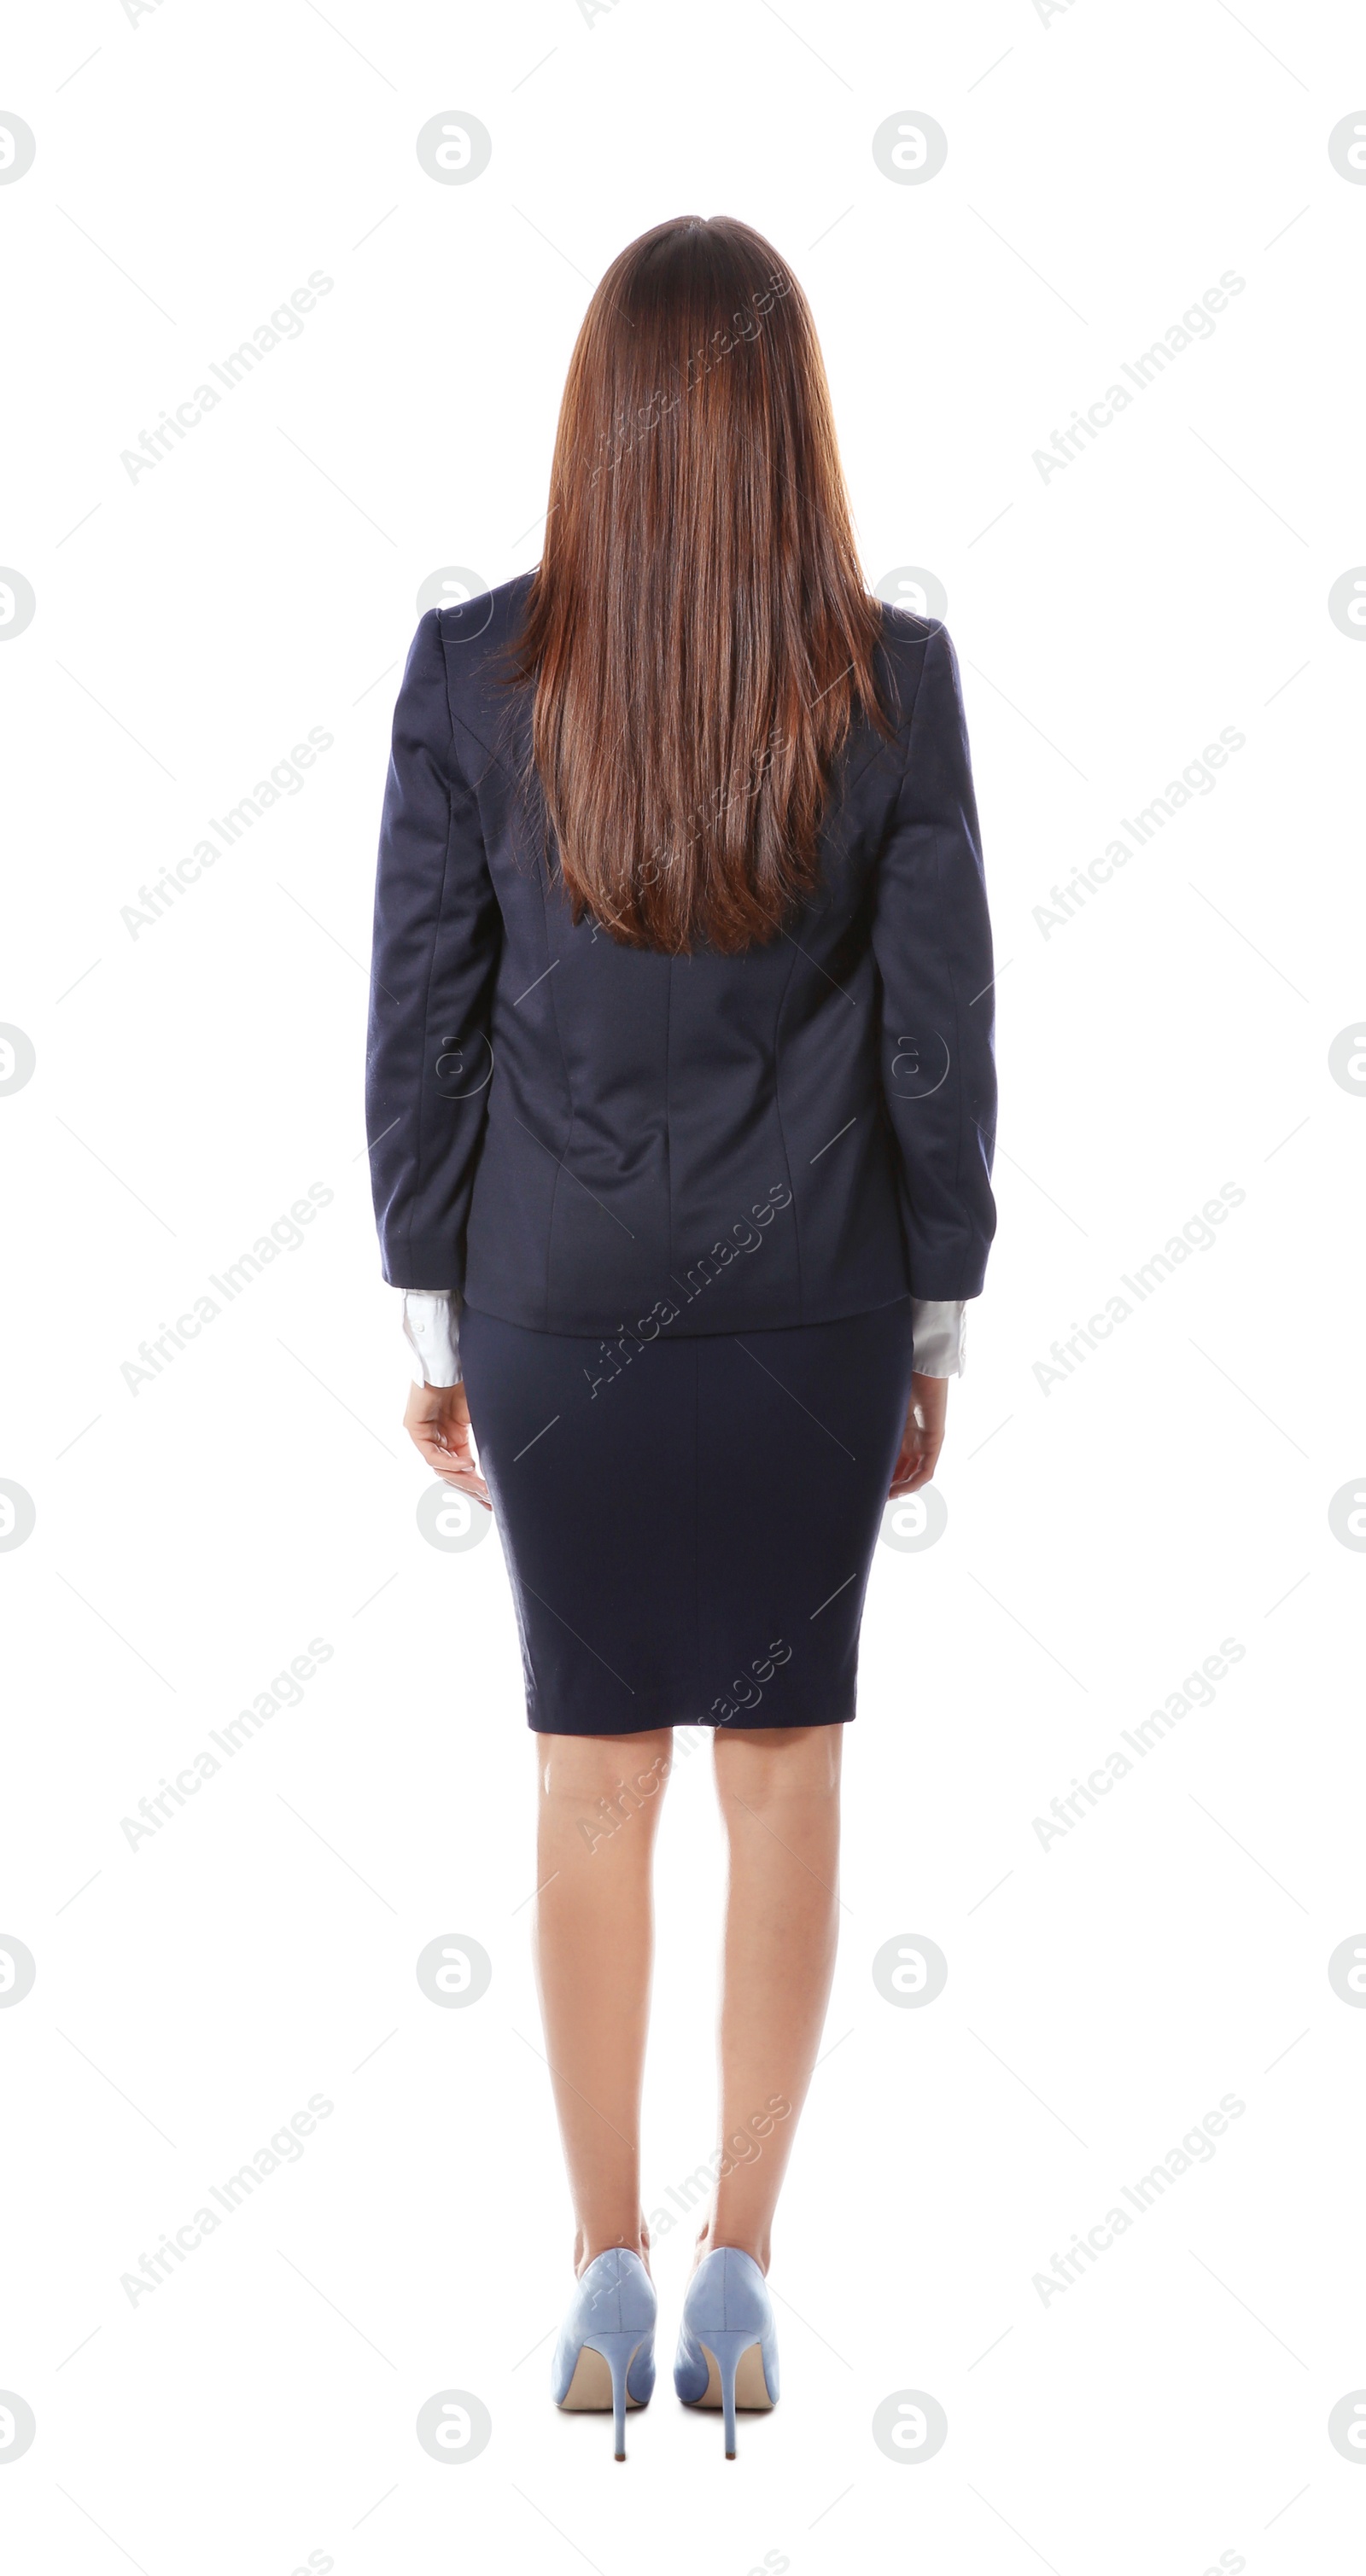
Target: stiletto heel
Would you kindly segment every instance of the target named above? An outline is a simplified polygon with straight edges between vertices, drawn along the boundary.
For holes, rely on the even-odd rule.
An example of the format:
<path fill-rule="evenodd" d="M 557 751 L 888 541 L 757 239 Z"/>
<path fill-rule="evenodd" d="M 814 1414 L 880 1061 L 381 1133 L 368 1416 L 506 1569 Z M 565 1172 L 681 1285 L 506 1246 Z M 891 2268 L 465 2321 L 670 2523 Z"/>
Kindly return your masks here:
<path fill-rule="evenodd" d="M 613 2411 L 615 2459 L 625 2459 L 625 2416 L 627 2408 L 646 2405 L 654 2389 L 655 2373 L 653 2342 L 658 2300 L 641 2257 L 624 2249 L 610 2249 L 587 2266 L 579 2281 L 577 2294 L 562 2327 L 552 2365 L 551 2386 L 553 2401 L 565 2411 Z"/>
<path fill-rule="evenodd" d="M 612 2407 L 614 2422 L 615 2457 L 619 2462 L 625 2459 L 625 2416 L 627 2404 L 627 2384 L 630 2365 L 639 2347 L 639 2337 L 631 2333 L 616 2334 L 597 2330 L 589 2350 L 606 2360 L 610 2374 Z"/>
<path fill-rule="evenodd" d="M 722 2408 L 726 2458 L 736 2457 L 736 2407 L 768 2409 L 778 2400 L 779 2388 L 775 2320 L 763 2273 L 752 2257 L 739 2248 L 717 2247 L 705 2256 L 691 2279 L 686 2297 L 674 2374 L 677 2393 L 685 2404 Z"/>
<path fill-rule="evenodd" d="M 736 2428 L 735 2419 L 737 2371 L 745 2351 L 755 2349 L 752 2337 L 742 2332 L 724 2333 L 717 2329 L 708 2329 L 704 2339 L 704 2351 L 714 2358 L 718 2372 L 726 2457 L 733 2458 L 736 2452 Z"/>

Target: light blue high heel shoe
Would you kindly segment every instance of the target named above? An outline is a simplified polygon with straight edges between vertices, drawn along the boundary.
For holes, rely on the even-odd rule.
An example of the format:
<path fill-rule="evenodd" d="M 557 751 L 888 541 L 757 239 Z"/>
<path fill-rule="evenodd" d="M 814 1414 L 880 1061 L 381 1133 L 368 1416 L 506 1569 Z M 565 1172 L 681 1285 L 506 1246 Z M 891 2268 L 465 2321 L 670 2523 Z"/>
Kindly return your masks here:
<path fill-rule="evenodd" d="M 740 2248 L 718 2247 L 708 2253 L 694 2272 L 686 2294 L 674 2376 L 677 2393 L 684 2404 L 723 2408 L 726 2458 L 736 2456 L 736 2407 L 768 2409 L 778 2400 L 779 2384 L 775 2318 L 764 2275 L 756 2261 Z"/>
<path fill-rule="evenodd" d="M 613 2411 L 616 2460 L 625 2459 L 625 2414 L 627 2407 L 647 2404 L 655 2384 L 654 2334 L 657 2312 L 657 2293 L 638 2254 L 614 2247 L 594 2259 L 579 2278 L 576 2295 L 560 2331 L 552 2365 L 551 2391 L 555 2404 L 566 2410 Z"/>

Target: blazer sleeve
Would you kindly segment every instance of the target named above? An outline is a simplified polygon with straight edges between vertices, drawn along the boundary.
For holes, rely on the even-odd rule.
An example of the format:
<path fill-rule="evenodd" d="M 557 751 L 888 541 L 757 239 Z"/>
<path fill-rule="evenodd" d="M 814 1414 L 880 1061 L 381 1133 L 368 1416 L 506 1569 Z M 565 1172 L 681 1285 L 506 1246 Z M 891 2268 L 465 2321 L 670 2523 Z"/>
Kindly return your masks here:
<path fill-rule="evenodd" d="M 980 1294 L 997 1217 L 991 1187 L 996 1110 L 992 944 L 967 732 L 956 658 L 947 630 L 936 625 L 926 649 L 909 729 L 902 786 L 877 868 L 872 937 L 881 988 L 881 1083 L 898 1161 L 912 1294 L 936 1302 Z"/>
<path fill-rule="evenodd" d="M 378 852 L 367 1053 L 366 1112 L 373 1197 L 385 1280 L 400 1288 L 461 1291 L 470 1200 L 484 1133 L 493 1060 L 489 1029 L 503 926 L 485 855 L 477 798 L 457 762 L 439 613 L 431 609 L 416 628 L 396 705 Z"/>

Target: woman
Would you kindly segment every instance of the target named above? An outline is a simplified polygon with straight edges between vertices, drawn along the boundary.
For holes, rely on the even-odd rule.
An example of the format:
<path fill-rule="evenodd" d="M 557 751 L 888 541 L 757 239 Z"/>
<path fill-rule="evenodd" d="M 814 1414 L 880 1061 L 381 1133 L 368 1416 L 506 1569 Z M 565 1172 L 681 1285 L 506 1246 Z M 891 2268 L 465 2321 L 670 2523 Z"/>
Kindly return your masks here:
<path fill-rule="evenodd" d="M 717 2181 L 685 2303 L 675 2380 L 684 2402 L 722 2406 L 731 2457 L 736 2405 L 771 2406 L 779 2390 L 768 2272 L 772 2216 L 816 2053 L 834 1964 L 841 1729 L 854 1718 L 858 1626 L 883 1505 L 933 1476 L 967 1299 L 980 1292 L 995 1217 L 989 1182 L 994 1114 L 990 936 L 957 665 L 945 628 L 871 599 L 858 568 L 822 361 L 802 289 L 767 241 L 736 220 L 683 218 L 655 226 L 616 258 L 591 300 L 568 371 L 539 568 L 419 623 L 396 707 L 377 884 L 367 1120 L 382 1257 L 423 1369 L 404 1418 L 430 1467 L 496 1513 L 516 1606 L 539 1777 L 537 1974 L 576 2220 L 577 2291 L 555 2358 L 552 2393 L 563 2407 L 612 2407 L 620 2459 L 626 2407 L 651 2395 L 656 2305 L 640 2198 L 638 2125 L 651 1963 L 650 1860 L 675 1725 L 713 1727 L 717 1789 L 729 1841 Z"/>

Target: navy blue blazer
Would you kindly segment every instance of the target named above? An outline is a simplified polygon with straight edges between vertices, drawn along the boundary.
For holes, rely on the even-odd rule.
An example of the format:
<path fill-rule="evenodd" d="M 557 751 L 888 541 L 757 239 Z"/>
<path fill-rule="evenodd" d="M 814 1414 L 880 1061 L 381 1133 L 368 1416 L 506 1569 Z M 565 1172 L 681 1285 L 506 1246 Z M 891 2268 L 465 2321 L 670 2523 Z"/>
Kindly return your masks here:
<path fill-rule="evenodd" d="M 597 1336 L 675 1321 L 687 1333 L 832 1321 L 900 1298 L 963 1299 L 979 1293 L 996 1218 L 990 1184 L 995 1112 L 991 939 L 956 655 L 943 625 L 884 605 L 878 673 L 899 726 L 890 745 L 862 720 L 837 760 L 822 837 L 821 889 L 771 941 L 737 956 L 628 950 L 589 920 L 573 927 L 538 784 L 519 787 L 530 724 L 530 689 L 499 687 L 494 666 L 516 639 L 530 574 L 420 620 L 398 695 L 380 837 L 368 1051 L 367 1128 L 384 1277 L 397 1287 L 453 1290 L 472 1306 L 524 1327 Z"/>

